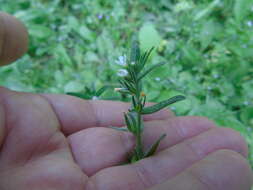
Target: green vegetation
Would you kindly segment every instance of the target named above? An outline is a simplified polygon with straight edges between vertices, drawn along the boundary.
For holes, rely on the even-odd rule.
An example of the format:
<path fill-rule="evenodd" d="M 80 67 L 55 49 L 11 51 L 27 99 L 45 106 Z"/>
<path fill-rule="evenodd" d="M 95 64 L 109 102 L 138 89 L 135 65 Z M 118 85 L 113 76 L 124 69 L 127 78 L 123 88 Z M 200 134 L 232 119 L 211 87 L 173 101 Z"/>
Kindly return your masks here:
<path fill-rule="evenodd" d="M 86 92 L 89 98 L 98 98 L 93 94 L 104 85 L 117 84 L 117 74 L 119 67 L 115 62 L 121 56 L 127 54 L 132 40 L 132 36 L 137 36 L 140 42 L 141 50 L 144 52 L 153 46 L 157 47 L 156 52 L 152 54 L 148 64 L 153 65 L 163 62 L 168 63 L 156 69 L 145 79 L 144 92 L 147 92 L 147 100 L 158 102 L 179 94 L 186 96 L 186 100 L 170 106 L 178 115 L 199 115 L 206 116 L 216 121 L 218 125 L 230 127 L 240 132 L 246 137 L 251 152 L 249 156 L 253 166 L 253 29 L 253 2 L 249 0 L 153 0 L 128 1 L 112 0 L 105 1 L 101 0 L 84 1 L 80 0 L 22 0 L 18 1 L 0 0 L 1 10 L 11 13 L 23 21 L 29 29 L 30 37 L 30 47 L 29 52 L 15 64 L 6 67 L 0 68 L 0 84 L 12 89 L 33 92 L 47 92 L 58 93 L 77 92 L 75 93 Z M 109 88 L 100 97 L 106 99 L 119 99 L 129 101 L 126 97 L 113 93 L 116 97 L 110 97 L 114 88 Z"/>

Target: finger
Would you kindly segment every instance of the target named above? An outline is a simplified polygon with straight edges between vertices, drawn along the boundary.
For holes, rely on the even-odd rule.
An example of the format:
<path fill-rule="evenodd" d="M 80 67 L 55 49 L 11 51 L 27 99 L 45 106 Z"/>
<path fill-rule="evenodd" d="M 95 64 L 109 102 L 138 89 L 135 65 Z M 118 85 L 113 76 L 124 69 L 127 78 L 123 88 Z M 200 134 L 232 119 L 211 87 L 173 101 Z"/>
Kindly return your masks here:
<path fill-rule="evenodd" d="M 102 127 L 97 127 L 95 128 L 91 128 L 84 130 L 82 130 L 69 136 L 69 140 L 75 160 L 86 174 L 91 175 L 104 168 L 118 165 L 125 161 L 129 155 L 128 154 L 133 148 L 135 142 L 133 137 L 130 133 L 120 132 L 115 130 Z M 205 118 L 197 117 L 174 117 L 167 120 L 157 120 L 146 122 L 144 123 L 145 127 L 144 134 L 143 133 L 144 143 L 145 147 L 149 147 L 163 132 L 169 135 L 163 140 L 161 145 L 159 149 L 161 150 L 167 148 L 176 144 L 184 140 L 216 126 L 212 122 Z M 87 160 L 91 160 L 91 161 L 87 163 Z"/>
<path fill-rule="evenodd" d="M 216 126 L 213 121 L 210 120 L 204 117 L 192 116 L 184 116 L 180 117 L 173 117 L 166 120 L 157 120 L 146 122 L 144 123 L 145 129 L 143 132 L 143 139 L 144 151 L 147 151 L 150 147 L 162 134 L 166 134 L 166 136 L 161 142 L 158 148 L 158 151 L 168 148 L 183 141 L 199 134 L 208 130 L 216 127 Z"/>
<path fill-rule="evenodd" d="M 0 66 L 8 64 L 14 61 L 20 57 L 27 51 L 28 43 L 28 34 L 23 24 L 14 17 L 8 14 L 1 12 L 0 13 Z"/>
<path fill-rule="evenodd" d="M 131 106 L 127 103 L 112 101 L 105 101 L 101 100 L 95 101 L 86 101 L 72 96 L 64 95 L 43 94 L 51 104 L 61 123 L 62 129 L 64 133 L 68 135 L 86 128 L 93 127 L 123 126 L 124 124 L 123 117 L 123 113 L 127 111 Z M 167 119 L 173 116 L 173 113 L 167 109 L 165 109 L 153 114 L 144 116 L 144 120 L 152 120 Z"/>
<path fill-rule="evenodd" d="M 108 167 L 114 166 L 126 161 L 128 154 L 134 147 L 134 137 L 132 134 L 118 131 L 112 129 L 101 127 L 96 127 L 94 128 L 89 128 L 73 134 L 68 137 L 69 143 L 71 147 L 74 158 L 80 167 L 86 175 L 90 176 L 102 169 Z"/>
<path fill-rule="evenodd" d="M 192 140 L 198 139 L 194 145 L 198 150 L 202 150 L 212 152 L 214 147 L 218 147 L 223 144 L 229 141 L 232 146 L 233 142 L 233 137 L 238 140 L 234 142 L 235 147 L 238 151 L 242 151 L 241 154 L 246 157 L 248 153 L 248 148 L 246 143 L 240 133 L 233 130 L 229 128 L 216 128 L 214 123 L 206 118 L 201 117 L 189 116 L 184 117 L 177 117 L 166 120 L 160 121 L 151 121 L 146 123 L 145 126 L 146 127 L 143 133 L 143 139 L 144 149 L 146 150 L 163 134 L 168 134 L 161 142 L 158 148 L 158 151 L 168 148 L 183 141 L 199 134 L 202 134 Z"/>
<path fill-rule="evenodd" d="M 52 155 L 61 155 L 61 159 L 73 160 L 67 141 L 67 140 L 60 131 L 60 126 L 55 114 L 46 100 L 36 95 L 25 93 L 18 93 L 0 87 L 0 105 L 4 106 L 5 116 L 5 125 L 6 135 L 3 147 L 2 146 L 0 157 L 0 167 L 3 169 L 10 166 L 14 167 L 17 166 L 24 165 L 28 162 L 46 155 L 52 153 Z"/>
<path fill-rule="evenodd" d="M 144 159 L 134 164 L 130 165 L 120 166 L 109 168 L 102 170 L 91 177 L 91 184 L 94 183 L 99 188 L 104 187 L 104 189 L 114 189 L 113 181 L 118 181 L 121 183 L 116 187 L 119 189 L 129 184 L 134 184 L 136 187 L 136 189 L 145 189 L 153 186 L 154 185 L 170 179 L 186 169 L 196 162 L 204 158 L 209 154 L 220 149 L 227 149 L 235 151 L 245 156 L 246 151 L 247 147 L 242 137 L 236 132 L 230 129 L 216 128 L 218 129 L 212 129 L 199 135 L 192 138 L 184 141 L 174 146 L 159 153 L 155 156 Z"/>
<path fill-rule="evenodd" d="M 157 185 L 149 190 L 163 190 L 167 189 L 180 190 L 185 190 L 187 186 L 187 190 L 222 190 L 226 189 L 233 190 L 249 190 L 253 184 L 253 175 L 249 164 L 246 159 L 239 154 L 233 151 L 227 150 L 220 150 L 211 154 L 204 159 L 196 163 L 177 176 L 161 184 Z"/>

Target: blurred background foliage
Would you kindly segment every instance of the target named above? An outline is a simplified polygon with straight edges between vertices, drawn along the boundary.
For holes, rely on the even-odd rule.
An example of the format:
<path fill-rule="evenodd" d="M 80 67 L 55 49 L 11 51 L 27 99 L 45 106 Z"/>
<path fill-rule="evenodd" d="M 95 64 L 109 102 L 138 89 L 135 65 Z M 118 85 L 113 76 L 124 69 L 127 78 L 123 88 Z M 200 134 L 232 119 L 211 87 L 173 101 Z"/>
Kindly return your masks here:
<path fill-rule="evenodd" d="M 116 0 L 94 0 L 90 1 L 78 0 L 0 0 L 0 10 L 14 15 L 24 22 L 29 31 L 30 39 L 30 45 L 29 52 L 21 59 L 12 65 L 0 68 L 0 84 L 17 91 L 60 93 L 74 92 L 87 94 L 86 98 L 96 99 L 96 91 L 104 85 L 116 85 L 119 66 L 115 62 L 121 55 L 127 55 L 133 36 L 139 37 L 142 52 L 154 46 L 157 48 L 148 64 L 167 62 L 167 64 L 151 73 L 147 79 L 144 87 L 150 101 L 160 101 L 175 95 L 184 94 L 188 99 L 170 107 L 179 115 L 196 115 L 207 116 L 221 126 L 230 127 L 240 132 L 246 138 L 250 148 L 249 156 L 253 166 L 253 138 L 252 134 L 253 118 L 253 2 L 249 0 L 141 0 L 137 1 L 131 0 L 124 1 Z M 109 88 L 99 99 L 115 99 L 127 101 L 126 97 L 121 97 Z"/>

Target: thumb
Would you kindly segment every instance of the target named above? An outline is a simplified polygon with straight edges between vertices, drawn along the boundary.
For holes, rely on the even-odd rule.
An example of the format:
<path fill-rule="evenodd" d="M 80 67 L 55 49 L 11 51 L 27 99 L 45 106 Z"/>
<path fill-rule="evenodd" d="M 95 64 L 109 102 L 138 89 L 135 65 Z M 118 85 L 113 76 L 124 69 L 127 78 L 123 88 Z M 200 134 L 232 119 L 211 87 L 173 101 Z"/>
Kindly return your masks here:
<path fill-rule="evenodd" d="M 20 57 L 27 51 L 28 43 L 28 34 L 26 29 L 23 24 L 14 17 L 8 14 L 1 12 L 0 13 L 0 66 L 8 64 L 16 60 Z"/>

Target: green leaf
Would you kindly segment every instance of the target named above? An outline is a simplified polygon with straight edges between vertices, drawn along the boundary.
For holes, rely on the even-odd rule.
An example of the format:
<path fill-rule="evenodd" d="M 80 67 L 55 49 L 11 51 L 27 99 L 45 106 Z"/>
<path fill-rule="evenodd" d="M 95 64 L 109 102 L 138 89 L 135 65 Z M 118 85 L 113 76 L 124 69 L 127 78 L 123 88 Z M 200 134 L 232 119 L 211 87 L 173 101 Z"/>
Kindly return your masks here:
<path fill-rule="evenodd" d="M 41 40 L 48 39 L 52 34 L 53 33 L 51 29 L 45 26 L 41 25 L 37 25 L 33 24 L 34 25 L 30 25 L 29 28 L 29 33 L 33 38 L 37 38 Z"/>
<path fill-rule="evenodd" d="M 82 93 L 70 92 L 69 92 L 65 94 L 77 97 L 84 99 L 91 99 L 91 97 Z"/>
<path fill-rule="evenodd" d="M 154 47 L 153 47 L 148 51 L 147 51 L 142 55 L 140 59 L 140 63 L 138 65 L 138 71 L 141 71 L 145 65 L 147 63 L 148 59 L 153 51 L 154 49 Z"/>
<path fill-rule="evenodd" d="M 118 92 L 125 95 L 131 95 L 132 94 L 129 90 L 125 89 L 120 90 L 116 91 Z"/>
<path fill-rule="evenodd" d="M 240 119 L 246 124 L 253 126 L 253 107 L 247 107 L 243 109 L 242 110 L 240 114 Z"/>
<path fill-rule="evenodd" d="M 103 31 L 100 36 L 97 37 L 96 41 L 96 45 L 98 49 L 98 54 L 102 56 L 108 56 L 106 55 L 114 51 L 116 49 L 113 46 L 113 40 L 111 38 L 110 32 L 108 31 L 104 28 Z"/>
<path fill-rule="evenodd" d="M 134 107 L 138 106 L 137 105 L 136 99 L 135 96 L 132 96 L 132 102 Z"/>
<path fill-rule="evenodd" d="M 147 107 L 143 108 L 142 112 L 140 113 L 143 114 L 151 114 L 160 110 L 171 104 L 176 103 L 174 102 L 180 101 L 185 99 L 185 97 L 181 95 L 179 95 L 174 97 L 173 97 L 167 100 L 165 100 L 152 106 Z"/>
<path fill-rule="evenodd" d="M 79 93 L 80 92 L 83 90 L 83 84 L 81 82 L 77 81 L 71 81 L 67 83 L 64 87 L 64 91 L 67 92 L 75 92 Z"/>
<path fill-rule="evenodd" d="M 238 22 L 242 21 L 243 18 L 248 14 L 248 10 L 250 6 L 252 3 L 252 1 L 250 0 L 236 0 L 234 6 L 234 15 L 236 19 Z"/>
<path fill-rule="evenodd" d="M 142 60 L 144 64 L 145 64 L 150 56 L 154 49 L 154 45 L 150 50 L 145 53 L 147 54 L 144 54 L 143 59 L 144 60 Z"/>
<path fill-rule="evenodd" d="M 145 23 L 141 28 L 139 32 L 139 37 L 140 47 L 142 51 L 143 52 L 144 52 L 151 49 L 153 47 L 158 47 L 162 39 L 160 35 L 153 24 L 151 23 Z"/>
<path fill-rule="evenodd" d="M 136 41 L 135 40 L 132 44 L 131 52 L 130 57 L 130 62 L 135 62 L 135 63 L 139 60 L 140 54 L 140 50 L 139 43 Z"/>
<path fill-rule="evenodd" d="M 134 163 L 139 160 L 138 159 L 137 155 L 136 150 L 134 150 L 133 153 L 133 155 L 130 161 L 130 163 Z"/>
<path fill-rule="evenodd" d="M 131 121 L 135 129 L 137 128 L 137 121 L 136 116 L 137 118 L 137 113 L 135 112 L 129 112 L 128 115 L 131 119 Z"/>
<path fill-rule="evenodd" d="M 102 87 L 95 93 L 97 97 L 101 96 L 109 87 L 110 86 L 104 86 Z"/>
<path fill-rule="evenodd" d="M 135 94 L 136 90 L 133 84 L 130 82 L 126 80 L 121 80 L 119 81 L 122 86 L 122 87 L 126 89 L 134 94 Z"/>
<path fill-rule="evenodd" d="M 72 61 L 70 56 L 69 55 L 68 50 L 67 52 L 66 46 L 65 48 L 62 44 L 58 44 L 53 51 L 54 51 L 55 58 L 59 64 L 60 63 L 64 65 L 64 66 L 68 66 L 73 67 Z"/>
<path fill-rule="evenodd" d="M 77 31 L 83 39 L 90 41 L 94 40 L 94 39 L 93 35 L 91 31 L 87 26 L 83 25 L 81 27 L 76 29 Z"/>
<path fill-rule="evenodd" d="M 212 1 L 207 7 L 206 5 L 206 8 L 198 12 L 194 18 L 195 21 L 202 19 L 204 17 L 208 16 L 213 10 L 215 8 L 220 4 L 220 0 L 216 0 Z"/>
<path fill-rule="evenodd" d="M 119 131 L 125 132 L 129 132 L 129 130 L 127 128 L 119 127 L 110 126 L 108 127 Z"/>
<path fill-rule="evenodd" d="M 203 50 L 207 48 L 208 46 L 212 41 L 214 39 L 215 35 L 219 34 L 220 26 L 218 23 L 211 20 L 207 20 L 206 22 L 203 22 L 203 26 L 202 26 L 199 38 L 201 43 L 201 49 Z"/>
<path fill-rule="evenodd" d="M 152 66 L 148 69 L 142 73 L 140 75 L 138 78 L 138 80 L 141 80 L 143 78 L 149 73 L 155 69 L 165 64 L 166 63 L 158 63 L 160 64 L 156 64 Z"/>
<path fill-rule="evenodd" d="M 131 81 L 136 81 L 137 80 L 136 73 L 134 70 L 134 67 L 129 67 L 128 70 L 130 77 L 129 78 L 125 77 L 126 80 Z"/>
<path fill-rule="evenodd" d="M 144 156 L 144 157 L 148 157 L 154 155 L 162 139 L 164 139 L 166 136 L 166 134 L 162 134 L 158 140 L 153 144 L 149 150 L 149 151 L 146 152 Z"/>
<path fill-rule="evenodd" d="M 133 133 L 135 133 L 134 128 L 134 127 L 130 121 L 129 117 L 125 112 L 124 114 L 125 122 L 129 131 Z"/>

